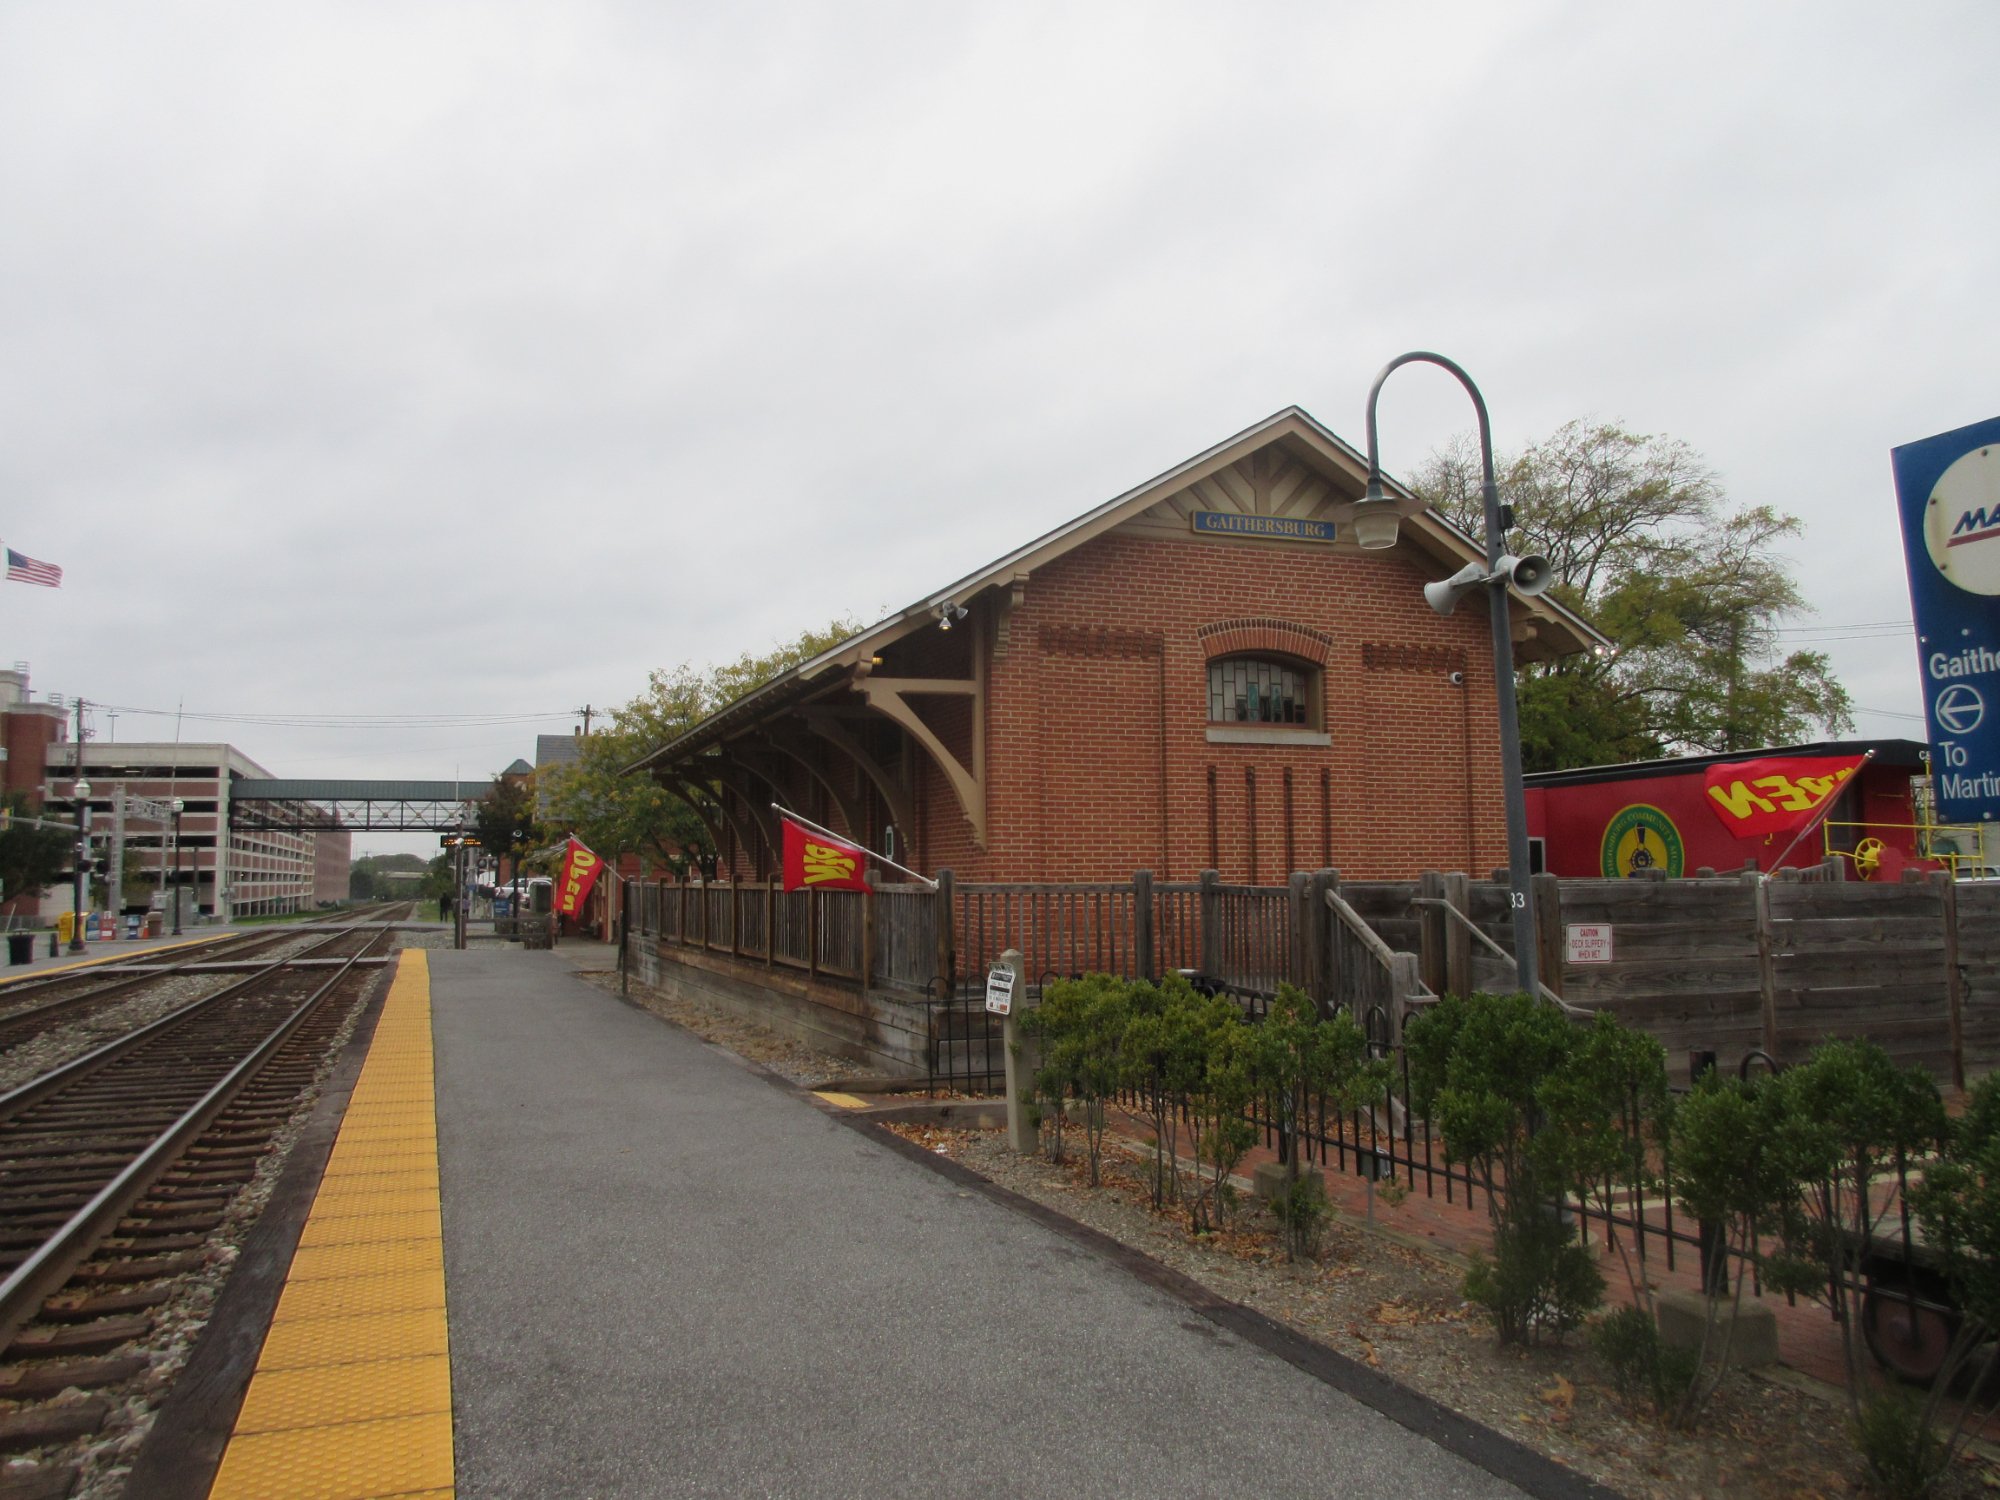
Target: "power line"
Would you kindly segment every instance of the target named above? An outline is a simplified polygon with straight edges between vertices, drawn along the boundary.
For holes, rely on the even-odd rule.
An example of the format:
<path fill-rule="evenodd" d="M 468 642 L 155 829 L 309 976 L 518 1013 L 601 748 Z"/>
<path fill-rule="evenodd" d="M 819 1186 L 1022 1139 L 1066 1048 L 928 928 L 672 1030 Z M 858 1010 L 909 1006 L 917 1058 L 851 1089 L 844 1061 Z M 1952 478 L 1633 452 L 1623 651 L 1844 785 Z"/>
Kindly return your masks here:
<path fill-rule="evenodd" d="M 233 713 L 186 710 L 177 716 L 190 721 L 224 724 L 325 729 L 391 729 L 488 727 L 547 722 L 566 722 L 572 718 L 571 710 L 516 713 L 370 715 L 366 714 Z M 92 708 L 115 709 L 121 714 L 177 717 L 176 712 L 126 705 L 92 704 Z"/>

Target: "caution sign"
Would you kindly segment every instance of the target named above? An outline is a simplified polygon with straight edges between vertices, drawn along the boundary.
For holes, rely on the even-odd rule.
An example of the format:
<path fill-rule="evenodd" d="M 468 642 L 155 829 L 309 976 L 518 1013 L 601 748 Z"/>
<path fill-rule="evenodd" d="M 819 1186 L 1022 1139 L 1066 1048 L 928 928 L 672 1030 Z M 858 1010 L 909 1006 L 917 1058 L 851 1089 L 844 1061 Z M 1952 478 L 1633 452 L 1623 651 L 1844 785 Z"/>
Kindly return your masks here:
<path fill-rule="evenodd" d="M 1683 841 L 1673 820 L 1655 805 L 1639 803 L 1621 808 L 1607 823 L 1600 846 L 1600 867 L 1604 877 L 1623 878 L 1658 870 L 1675 879 L 1683 875 L 1685 860 Z"/>

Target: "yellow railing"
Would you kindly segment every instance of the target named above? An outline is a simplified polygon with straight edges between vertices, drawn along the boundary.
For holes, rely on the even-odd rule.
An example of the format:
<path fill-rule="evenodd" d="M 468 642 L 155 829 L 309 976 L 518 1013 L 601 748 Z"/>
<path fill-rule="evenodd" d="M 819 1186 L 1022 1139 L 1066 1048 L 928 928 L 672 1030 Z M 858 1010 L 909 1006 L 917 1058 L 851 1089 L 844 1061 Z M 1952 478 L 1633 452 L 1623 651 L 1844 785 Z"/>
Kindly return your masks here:
<path fill-rule="evenodd" d="M 1881 835 L 1892 832 L 1909 833 L 1916 857 L 1942 864 L 1957 879 L 2000 873 L 2000 853 L 1986 823 L 1954 824 L 1915 823 L 1897 824 L 1829 820 L 1822 825 L 1826 855 L 1848 861 L 1858 877 L 1867 878 L 1880 858 Z"/>

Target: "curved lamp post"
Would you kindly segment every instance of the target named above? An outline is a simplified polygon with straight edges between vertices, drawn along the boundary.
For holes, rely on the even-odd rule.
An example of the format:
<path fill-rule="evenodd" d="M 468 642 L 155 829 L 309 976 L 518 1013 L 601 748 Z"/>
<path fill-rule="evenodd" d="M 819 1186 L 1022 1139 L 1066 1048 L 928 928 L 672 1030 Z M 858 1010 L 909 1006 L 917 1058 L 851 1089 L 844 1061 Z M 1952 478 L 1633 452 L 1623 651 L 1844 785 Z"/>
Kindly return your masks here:
<path fill-rule="evenodd" d="M 1367 489 L 1356 509 L 1356 536 L 1362 547 L 1392 545 L 1394 541 L 1369 543 L 1360 530 L 1363 515 L 1380 517 L 1394 503 L 1384 493 L 1379 465 L 1376 409 L 1379 393 L 1388 376 L 1403 365 L 1421 361 L 1438 366 L 1456 378 L 1473 400 L 1478 419 L 1487 564 L 1483 575 L 1469 569 L 1451 581 L 1458 589 L 1426 596 L 1446 614 L 1468 586 L 1484 585 L 1488 591 L 1508 838 L 1510 902 L 1519 988 L 1532 995 L 1539 994 L 1526 822 L 1508 596 L 1509 583 L 1519 580 L 1527 592 L 1539 593 L 1547 582 L 1546 564 L 1537 559 L 1516 560 L 1506 554 L 1505 533 L 1513 518 L 1499 504 L 1488 415 L 1481 393 L 1465 371 L 1454 362 L 1435 353 L 1415 351 L 1396 357 L 1379 372 L 1370 390 L 1366 407 Z"/>
<path fill-rule="evenodd" d="M 86 866 L 89 854 L 89 835 L 90 813 L 88 800 L 91 790 L 88 780 L 78 779 L 73 784 L 72 793 L 77 815 L 77 838 L 73 863 L 73 927 L 68 953 L 80 953 L 85 951 L 83 932 L 85 917 Z"/>

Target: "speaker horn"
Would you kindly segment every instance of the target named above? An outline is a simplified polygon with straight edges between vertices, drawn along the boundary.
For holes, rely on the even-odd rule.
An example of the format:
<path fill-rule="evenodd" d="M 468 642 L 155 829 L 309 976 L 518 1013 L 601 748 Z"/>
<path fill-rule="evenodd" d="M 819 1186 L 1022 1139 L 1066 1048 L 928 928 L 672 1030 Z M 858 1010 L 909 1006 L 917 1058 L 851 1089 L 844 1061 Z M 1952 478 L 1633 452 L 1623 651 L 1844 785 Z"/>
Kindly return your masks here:
<path fill-rule="evenodd" d="M 1470 563 L 1448 579 L 1427 584 L 1423 589 L 1424 597 L 1434 611 L 1441 615 L 1450 616 L 1465 596 L 1485 583 L 1486 573 L 1482 564 Z"/>
<path fill-rule="evenodd" d="M 1545 592 L 1553 580 L 1551 566 L 1546 556 L 1532 555 L 1521 557 L 1503 555 L 1499 560 L 1495 571 L 1519 594 L 1525 598 L 1535 597 Z"/>

